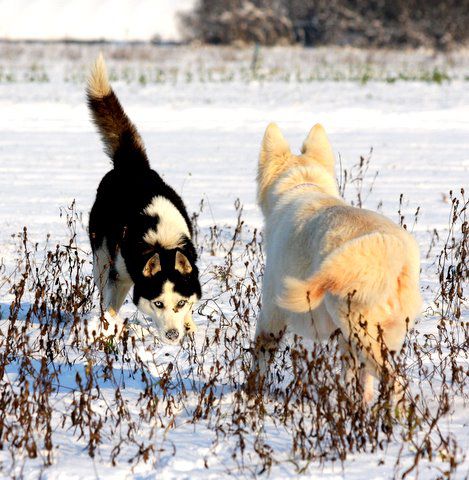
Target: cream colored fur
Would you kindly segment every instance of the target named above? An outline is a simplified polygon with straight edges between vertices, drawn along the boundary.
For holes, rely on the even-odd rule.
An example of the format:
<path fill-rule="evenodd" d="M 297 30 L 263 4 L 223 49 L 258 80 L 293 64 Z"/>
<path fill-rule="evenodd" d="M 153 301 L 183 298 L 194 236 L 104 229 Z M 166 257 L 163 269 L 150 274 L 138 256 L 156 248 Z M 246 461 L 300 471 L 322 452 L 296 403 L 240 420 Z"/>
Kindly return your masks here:
<path fill-rule="evenodd" d="M 100 53 L 97 58 L 88 81 L 88 90 L 94 98 L 102 98 L 110 94 L 111 88 L 109 81 L 106 67 L 103 55 Z"/>
<path fill-rule="evenodd" d="M 256 330 L 256 341 L 258 346 L 257 365 L 264 374 L 268 363 L 266 348 L 272 353 L 278 347 L 278 341 L 285 329 L 306 337 L 325 340 L 339 327 L 343 335 L 342 347 L 366 365 L 366 374 L 362 379 L 365 390 L 365 400 L 369 401 L 373 394 L 372 376 L 378 376 L 382 360 L 378 332 L 382 328 L 384 341 L 390 350 L 400 350 L 408 327 L 412 326 L 421 304 L 419 289 L 419 251 L 416 242 L 408 232 L 380 214 L 347 205 L 340 197 L 334 173 L 334 154 L 323 127 L 317 124 L 312 128 L 303 145 L 300 155 L 294 155 L 276 124 L 270 124 L 265 133 L 260 153 L 258 173 L 258 200 L 265 217 L 265 231 L 267 259 L 263 283 L 262 306 Z"/>

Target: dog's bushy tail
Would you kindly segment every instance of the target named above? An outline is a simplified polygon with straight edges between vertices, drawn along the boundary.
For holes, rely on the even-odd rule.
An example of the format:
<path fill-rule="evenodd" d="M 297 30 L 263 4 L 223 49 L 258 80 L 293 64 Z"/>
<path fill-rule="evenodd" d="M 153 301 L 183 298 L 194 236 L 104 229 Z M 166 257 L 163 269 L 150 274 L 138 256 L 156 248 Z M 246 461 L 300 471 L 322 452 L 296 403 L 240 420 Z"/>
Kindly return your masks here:
<path fill-rule="evenodd" d="M 285 290 L 278 303 L 281 307 L 294 312 L 306 312 L 319 306 L 325 294 L 330 293 L 345 298 L 351 294 L 354 301 L 361 302 L 367 304 L 373 304 L 387 299 L 392 289 L 406 289 L 410 292 L 403 292 L 402 298 L 406 298 L 407 294 L 413 295 L 416 299 L 414 303 L 419 303 L 420 295 L 418 291 L 419 259 L 418 248 L 413 240 L 407 242 L 404 237 L 388 234 L 372 233 L 355 239 L 348 242 L 325 258 L 317 273 L 308 279 L 303 281 L 289 277 L 285 281 Z M 413 255 L 413 261 L 408 261 L 408 256 Z"/>
<path fill-rule="evenodd" d="M 103 141 L 107 155 L 111 158 L 116 169 L 127 169 L 131 170 L 150 167 L 142 140 L 136 128 L 125 113 L 117 97 L 113 91 L 109 83 L 106 66 L 101 53 L 97 59 L 90 75 L 86 92 L 88 104 L 94 122 L 97 127 Z"/>

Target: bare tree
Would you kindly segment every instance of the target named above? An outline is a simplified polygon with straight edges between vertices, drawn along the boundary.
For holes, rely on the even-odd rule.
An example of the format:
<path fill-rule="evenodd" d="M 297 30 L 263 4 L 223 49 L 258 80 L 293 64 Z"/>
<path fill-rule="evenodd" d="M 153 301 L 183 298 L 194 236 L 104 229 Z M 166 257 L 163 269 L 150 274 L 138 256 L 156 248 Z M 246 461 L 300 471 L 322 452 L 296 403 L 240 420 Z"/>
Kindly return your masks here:
<path fill-rule="evenodd" d="M 296 40 L 310 45 L 317 44 L 351 44 L 357 46 L 395 46 L 404 45 L 414 47 L 423 46 L 446 48 L 469 41 L 469 0 L 289 0 L 285 0 L 288 15 L 294 26 Z"/>
<path fill-rule="evenodd" d="M 245 43 L 257 43 L 265 45 L 298 42 L 308 45 L 325 44 L 364 46 L 425 46 L 443 49 L 466 43 L 469 39 L 469 0 L 267 0 L 199 0 L 194 11 L 182 16 L 186 39 L 196 39 L 207 43 L 222 44 Z"/>
<path fill-rule="evenodd" d="M 293 28 L 282 0 L 269 1 L 265 0 L 226 0 L 222 2 L 215 0 L 200 0 L 194 12 L 182 16 L 186 37 L 190 39 L 198 39 L 206 43 L 219 44 L 227 44 L 240 43 L 247 44 L 258 43 L 264 45 L 273 45 L 281 43 L 293 43 Z"/>

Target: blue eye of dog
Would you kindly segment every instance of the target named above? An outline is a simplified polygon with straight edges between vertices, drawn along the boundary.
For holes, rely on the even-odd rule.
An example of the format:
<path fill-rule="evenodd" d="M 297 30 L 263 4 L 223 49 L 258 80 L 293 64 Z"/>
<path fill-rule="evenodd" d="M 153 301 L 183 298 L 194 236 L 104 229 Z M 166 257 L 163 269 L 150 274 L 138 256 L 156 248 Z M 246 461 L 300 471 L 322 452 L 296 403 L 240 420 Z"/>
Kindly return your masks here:
<path fill-rule="evenodd" d="M 163 303 L 159 301 L 154 301 L 156 302 L 153 302 L 156 307 L 160 309 L 164 307 Z"/>
<path fill-rule="evenodd" d="M 185 300 L 181 300 L 177 303 L 177 307 L 182 307 L 188 302 Z"/>

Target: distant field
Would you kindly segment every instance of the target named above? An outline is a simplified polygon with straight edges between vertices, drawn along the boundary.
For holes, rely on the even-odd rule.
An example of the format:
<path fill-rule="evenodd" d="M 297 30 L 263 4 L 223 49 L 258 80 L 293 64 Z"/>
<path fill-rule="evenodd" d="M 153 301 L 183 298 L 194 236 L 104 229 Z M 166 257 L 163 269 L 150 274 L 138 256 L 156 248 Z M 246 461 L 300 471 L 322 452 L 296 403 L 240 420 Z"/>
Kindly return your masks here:
<path fill-rule="evenodd" d="M 306 49 L 298 47 L 246 48 L 199 46 L 164 47 L 138 43 L 134 44 L 116 43 L 99 44 L 75 43 L 64 44 L 60 43 L 4 43 L 0 44 L 0 82 L 48 82 L 58 80 L 80 84 L 85 80 L 87 67 L 101 50 L 110 62 L 113 79 L 133 83 L 148 84 L 173 83 L 253 81 L 270 82 L 274 81 L 306 83 L 314 81 L 353 81 L 364 83 L 371 81 L 382 81 L 392 83 L 398 81 L 417 81 L 441 83 L 450 80 L 469 81 L 469 49 L 445 53 L 436 53 L 426 49 L 411 50 L 359 49 L 343 47 L 323 47 Z"/>

